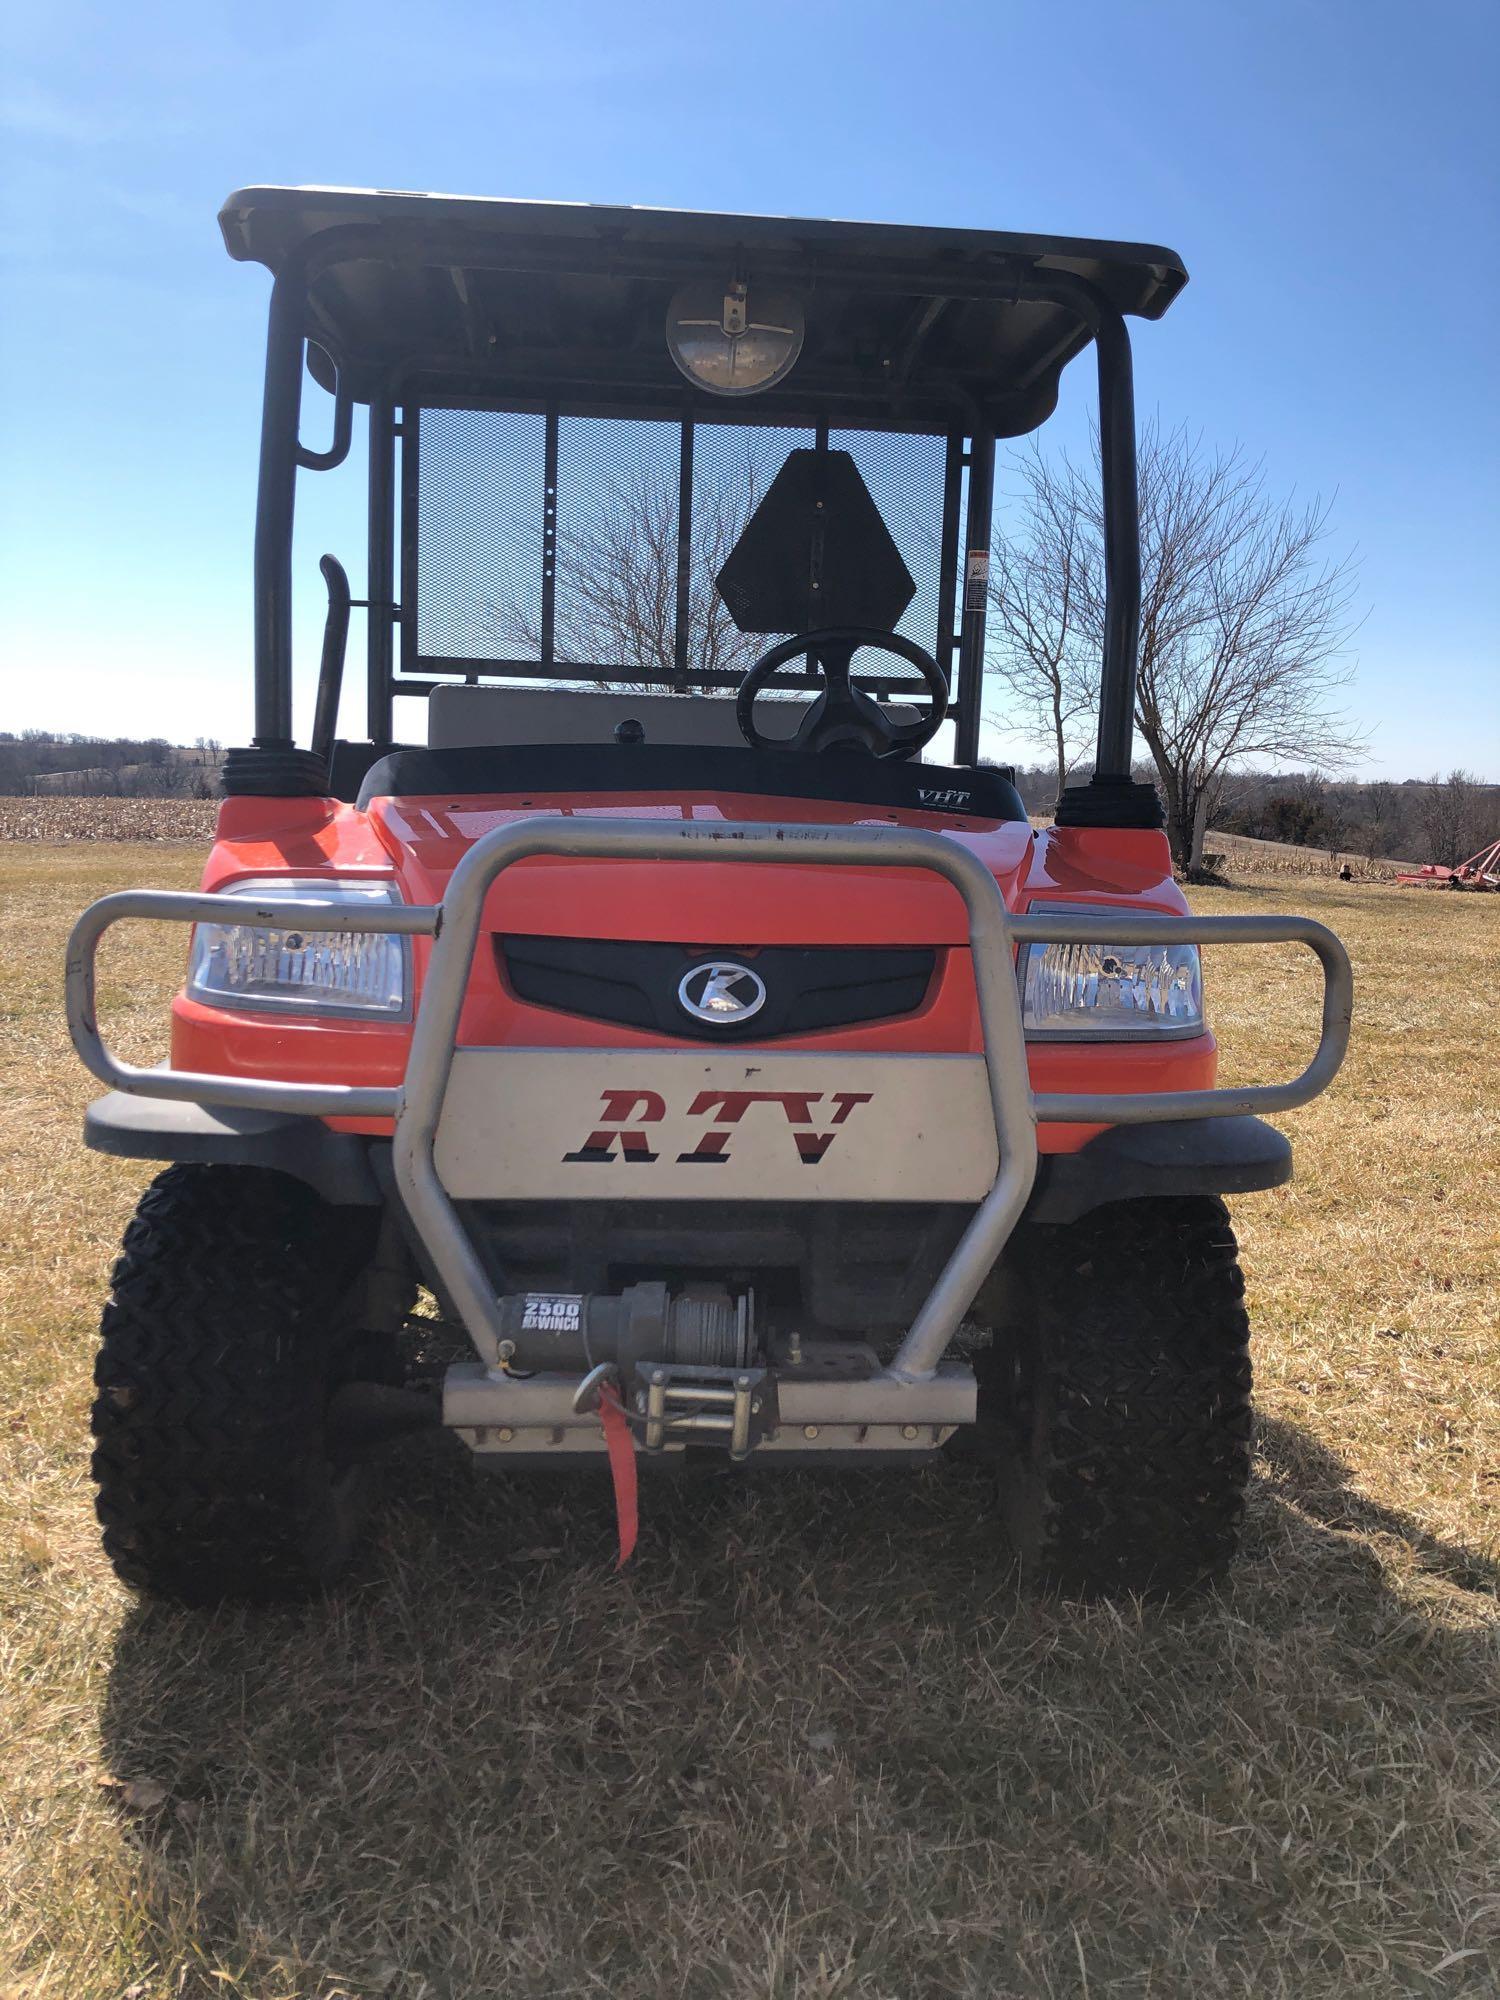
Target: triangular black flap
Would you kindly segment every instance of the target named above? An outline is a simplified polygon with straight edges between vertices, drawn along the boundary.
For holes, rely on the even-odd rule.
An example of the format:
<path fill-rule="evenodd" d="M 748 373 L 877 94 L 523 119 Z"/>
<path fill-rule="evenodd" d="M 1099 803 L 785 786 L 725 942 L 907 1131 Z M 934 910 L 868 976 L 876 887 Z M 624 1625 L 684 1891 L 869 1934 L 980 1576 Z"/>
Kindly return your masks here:
<path fill-rule="evenodd" d="M 718 593 L 740 631 L 759 634 L 793 633 L 842 624 L 892 630 L 915 594 L 915 584 L 851 455 L 845 450 L 793 449 L 752 515 L 716 578 Z"/>

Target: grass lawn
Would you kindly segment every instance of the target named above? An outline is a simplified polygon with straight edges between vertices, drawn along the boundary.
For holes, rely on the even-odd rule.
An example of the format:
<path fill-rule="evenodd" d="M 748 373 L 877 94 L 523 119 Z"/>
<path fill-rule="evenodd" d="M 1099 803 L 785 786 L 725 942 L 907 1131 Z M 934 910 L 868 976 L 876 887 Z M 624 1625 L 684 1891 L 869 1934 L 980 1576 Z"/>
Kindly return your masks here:
<path fill-rule="evenodd" d="M 94 1088 L 65 1045 L 59 975 L 67 923 L 91 896 L 142 881 L 191 887 L 199 857 L 190 847 L 2 843 L 5 1178 L 0 1283 L 0 1997 L 44 2000 L 472 2000 L 472 1996 L 800 1997 L 1493 1994 L 1500 1985 L 1500 1043 L 1495 1028 L 1500 899 L 1282 879 L 1194 895 L 1204 910 L 1307 910 L 1345 935 L 1358 975 L 1356 1041 L 1335 1090 L 1288 1122 L 1299 1147 L 1296 1183 L 1236 1207 L 1257 1330 L 1259 1454 L 1245 1554 L 1228 1589 L 1185 1610 L 1040 1602 L 1021 1591 L 973 1468 L 646 1486 L 641 1554 L 617 1577 L 607 1489 L 477 1479 L 447 1439 L 408 1444 L 390 1464 L 377 1530 L 339 1598 L 280 1612 L 191 1614 L 137 1604 L 113 1582 L 96 1542 L 86 1455 L 92 1345 L 112 1252 L 149 1169 L 84 1153 L 78 1118 Z M 1286 1075 L 1313 1044 L 1311 959 L 1263 948 L 1213 956 L 1210 993 L 1232 1077 Z M 163 927 L 110 941 L 102 1002 L 116 1045 L 139 1061 L 158 1055 L 183 940 Z"/>

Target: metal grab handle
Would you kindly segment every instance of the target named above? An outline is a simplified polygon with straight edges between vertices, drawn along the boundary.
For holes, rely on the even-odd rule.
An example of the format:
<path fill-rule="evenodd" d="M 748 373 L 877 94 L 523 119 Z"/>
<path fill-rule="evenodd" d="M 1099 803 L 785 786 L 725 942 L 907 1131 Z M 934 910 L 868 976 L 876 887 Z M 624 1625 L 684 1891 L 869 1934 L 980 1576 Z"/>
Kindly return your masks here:
<path fill-rule="evenodd" d="M 308 342 L 307 347 L 318 346 L 335 371 L 333 434 L 330 446 L 322 451 L 306 446 L 298 436 L 294 449 L 296 464 L 303 468 L 317 471 L 333 469 L 342 464 L 348 454 L 352 440 L 353 397 L 348 374 L 326 346 L 318 342 Z"/>
<path fill-rule="evenodd" d="M 1134 1124 L 1249 1114 L 1270 1114 L 1300 1106 L 1322 1092 L 1337 1074 L 1347 1049 L 1352 1024 L 1353 972 L 1346 950 L 1336 934 L 1311 919 L 1292 916 L 1167 917 L 1100 912 L 1099 917 L 1033 912 L 1009 921 L 1009 930 L 1018 943 L 1088 943 L 1106 934 L 1110 944 L 1142 944 L 1207 941 L 1217 943 L 1295 942 L 1307 946 L 1320 960 L 1324 984 L 1320 1037 L 1314 1055 L 1300 1075 L 1285 1084 L 1153 1093 L 1037 1093 L 1034 1099 L 1037 1119 L 1043 1123 Z"/>
<path fill-rule="evenodd" d="M 114 923 L 130 919 L 176 920 L 324 931 L 434 935 L 440 914 L 437 906 L 383 905 L 376 908 L 295 900 L 261 902 L 242 895 L 140 890 L 113 893 L 92 904 L 75 923 L 65 953 L 65 992 L 67 1021 L 74 1048 L 89 1071 L 105 1084 L 128 1094 L 316 1116 L 395 1117 L 401 1098 L 400 1086 L 352 1086 L 304 1083 L 134 1066 L 113 1055 L 104 1042 L 97 1024 L 96 964 L 99 941 Z"/>
<path fill-rule="evenodd" d="M 330 553 L 324 553 L 319 565 L 327 590 L 327 604 L 310 748 L 329 768 L 337 727 L 351 607 L 351 594 L 347 574 L 339 560 Z"/>

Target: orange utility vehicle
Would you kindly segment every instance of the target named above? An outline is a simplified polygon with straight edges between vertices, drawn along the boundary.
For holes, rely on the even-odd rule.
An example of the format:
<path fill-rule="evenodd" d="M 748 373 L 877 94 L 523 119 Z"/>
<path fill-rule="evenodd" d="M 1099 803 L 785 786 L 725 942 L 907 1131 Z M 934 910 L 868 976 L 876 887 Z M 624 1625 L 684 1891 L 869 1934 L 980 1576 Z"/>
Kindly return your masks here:
<path fill-rule="evenodd" d="M 1289 1144 L 1254 1114 L 1303 1104 L 1331 1080 L 1347 1042 L 1351 975 L 1336 938 L 1298 918 L 1193 918 L 1174 882 L 1156 793 L 1130 775 L 1140 567 L 1128 316 L 1159 318 L 1186 278 L 1164 248 L 1023 235 L 315 189 L 256 188 L 232 195 L 219 218 L 230 254 L 272 271 L 254 576 L 255 739 L 232 753 L 202 893 L 126 892 L 93 905 L 74 932 L 67 986 L 75 1046 L 111 1091 L 87 1112 L 89 1146 L 165 1163 L 128 1230 L 103 1322 L 93 1458 L 106 1547 L 127 1583 L 189 1601 L 321 1585 L 351 1553 L 371 1453 L 410 1426 L 446 1425 L 484 1466 L 518 1474 L 612 1464 L 628 1542 L 638 1464 L 921 1465 L 951 1447 L 993 1462 L 1008 1536 L 1033 1574 L 1068 1589 L 1182 1589 L 1220 1573 L 1235 1548 L 1250 1460 L 1250 1337 L 1224 1197 L 1286 1181 Z M 1055 407 L 1061 370 L 1092 343 L 1097 357 L 1107 579 L 1096 768 L 1034 832 L 1007 772 L 979 762 L 996 439 L 1029 434 Z M 1324 970 L 1322 1038 L 1295 1082 L 1217 1090 L 1198 947 L 1216 940 L 1305 943 Z M 356 407 L 367 413 L 364 596 L 326 556 L 327 618 L 308 747 L 293 735 L 293 500 L 298 477 L 350 459 Z M 95 1023 L 94 949 L 118 918 L 175 919 L 194 926 L 166 1067 L 137 1069 L 110 1054 Z M 436 1367 L 413 1359 L 412 1307 L 424 1285 L 472 1357 Z M 336 734 L 352 609 L 365 636 L 365 740 Z M 331 410 L 327 446 L 302 441 L 308 376 Z"/>

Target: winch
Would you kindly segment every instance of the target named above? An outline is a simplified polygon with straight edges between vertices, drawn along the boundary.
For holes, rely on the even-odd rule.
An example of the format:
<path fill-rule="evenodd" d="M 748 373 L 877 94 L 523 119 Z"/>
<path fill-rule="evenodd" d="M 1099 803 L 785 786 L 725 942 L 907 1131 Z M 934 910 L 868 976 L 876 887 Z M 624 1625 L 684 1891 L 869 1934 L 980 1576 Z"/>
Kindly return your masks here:
<path fill-rule="evenodd" d="M 502 1335 L 498 1349 L 502 1372 L 516 1379 L 585 1371 L 573 1404 L 579 1412 L 596 1409 L 605 1383 L 614 1382 L 643 1449 L 658 1452 L 668 1439 L 726 1445 L 732 1458 L 744 1458 L 774 1421 L 775 1394 L 765 1365 L 757 1366 L 753 1294 L 702 1284 L 674 1291 L 663 1281 L 640 1282 L 615 1293 L 528 1292 L 501 1296 Z"/>
<path fill-rule="evenodd" d="M 623 1378 L 633 1377 L 642 1361 L 732 1369 L 748 1367 L 755 1349 L 753 1294 L 749 1290 L 734 1295 L 722 1286 L 692 1285 L 674 1293 L 664 1281 L 635 1283 L 618 1293 L 582 1294 L 532 1291 L 505 1295 L 499 1300 L 503 1327 L 498 1353 L 506 1372 L 586 1370 L 606 1362 L 616 1363 Z"/>

